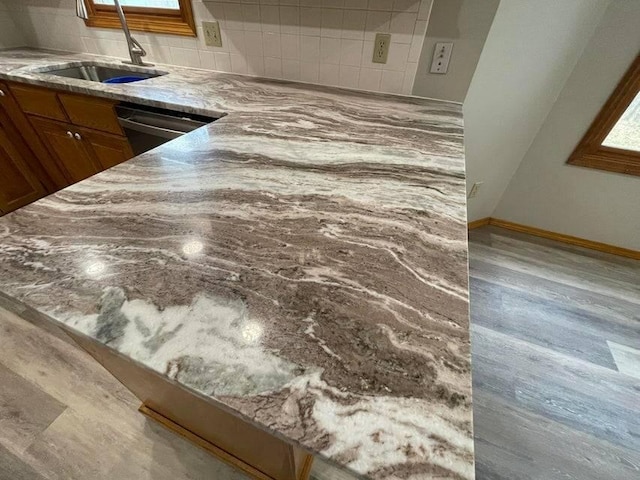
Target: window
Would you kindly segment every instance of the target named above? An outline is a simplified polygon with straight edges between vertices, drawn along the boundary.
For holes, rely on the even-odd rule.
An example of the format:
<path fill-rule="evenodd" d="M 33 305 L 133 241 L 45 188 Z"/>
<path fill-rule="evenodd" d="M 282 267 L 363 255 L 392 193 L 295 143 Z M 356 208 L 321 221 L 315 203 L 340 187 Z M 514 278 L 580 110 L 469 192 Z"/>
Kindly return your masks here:
<path fill-rule="evenodd" d="M 575 165 L 640 176 L 640 56 L 639 54 L 592 124 L 587 132 L 570 157 L 567 163 Z"/>
<path fill-rule="evenodd" d="M 129 28 L 134 30 L 190 36 L 196 36 L 196 30 L 193 15 L 191 0 L 119 0 L 126 15 Z M 119 20 L 115 9 L 113 0 L 85 0 L 89 17 L 85 22 L 87 26 L 109 28 L 121 28 Z"/>

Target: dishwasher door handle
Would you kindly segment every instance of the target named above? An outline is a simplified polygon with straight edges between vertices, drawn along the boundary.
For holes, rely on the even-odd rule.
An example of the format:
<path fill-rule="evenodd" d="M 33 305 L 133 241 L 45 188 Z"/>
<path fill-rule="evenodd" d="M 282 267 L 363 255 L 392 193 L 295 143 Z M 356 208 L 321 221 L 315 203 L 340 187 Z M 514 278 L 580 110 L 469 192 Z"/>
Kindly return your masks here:
<path fill-rule="evenodd" d="M 174 130 L 144 123 L 137 122 L 126 118 L 119 117 L 118 120 L 122 127 L 143 133 L 152 135 L 163 138 L 172 139 L 178 138 L 186 133 L 182 131 Z"/>

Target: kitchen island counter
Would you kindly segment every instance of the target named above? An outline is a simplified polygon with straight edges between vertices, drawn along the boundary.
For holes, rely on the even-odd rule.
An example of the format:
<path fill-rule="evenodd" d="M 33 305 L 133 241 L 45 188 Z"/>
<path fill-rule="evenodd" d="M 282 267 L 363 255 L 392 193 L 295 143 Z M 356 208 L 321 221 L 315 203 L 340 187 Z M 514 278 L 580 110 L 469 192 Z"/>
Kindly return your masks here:
<path fill-rule="evenodd" d="M 474 478 L 468 297 L 466 206 L 462 115 L 459 103 L 368 93 L 174 67 L 157 67 L 170 73 L 132 85 L 106 85 L 48 75 L 40 70 L 86 60 L 113 63 L 115 59 L 29 50 L 0 51 L 0 78 L 70 91 L 223 118 L 189 134 L 0 218 L 0 292 L 42 313 L 66 330 L 83 336 L 160 375 L 255 426 L 352 471 L 373 478 Z"/>

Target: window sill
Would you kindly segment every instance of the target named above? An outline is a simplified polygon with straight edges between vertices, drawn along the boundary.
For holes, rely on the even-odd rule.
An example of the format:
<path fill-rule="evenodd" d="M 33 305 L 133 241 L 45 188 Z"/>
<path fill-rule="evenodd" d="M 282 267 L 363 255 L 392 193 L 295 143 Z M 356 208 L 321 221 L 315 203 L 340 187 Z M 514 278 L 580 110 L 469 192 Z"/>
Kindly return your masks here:
<path fill-rule="evenodd" d="M 640 155 L 620 149 L 602 147 L 593 152 L 585 153 L 575 153 L 568 159 L 567 164 L 624 174 L 640 176 Z"/>

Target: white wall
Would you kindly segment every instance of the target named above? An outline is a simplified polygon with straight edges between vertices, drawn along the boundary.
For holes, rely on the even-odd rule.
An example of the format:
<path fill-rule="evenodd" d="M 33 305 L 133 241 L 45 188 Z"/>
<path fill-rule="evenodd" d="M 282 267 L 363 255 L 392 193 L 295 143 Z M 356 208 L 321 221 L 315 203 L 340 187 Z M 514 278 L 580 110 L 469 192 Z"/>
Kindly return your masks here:
<path fill-rule="evenodd" d="M 500 0 L 434 0 L 423 49 L 418 66 L 419 73 L 416 77 L 413 91 L 415 95 L 463 102 L 465 98 Z M 429 72 L 436 42 L 455 42 L 447 74 L 433 74 Z"/>
<path fill-rule="evenodd" d="M 475 182 L 484 182 L 477 196 L 468 201 L 468 217 L 470 221 L 492 215 L 498 202 L 554 103 L 610 1 L 604 0 L 503 0 L 499 6 L 464 103 L 467 174 L 467 190 Z"/>
<path fill-rule="evenodd" d="M 8 2 L 13 0 L 0 0 L 0 48 L 6 48 L 26 45 L 26 40 L 24 36 L 13 18 L 13 12 L 10 11 Z"/>
<path fill-rule="evenodd" d="M 139 33 L 134 34 L 149 53 L 149 61 L 232 72 L 397 93 L 411 93 L 426 29 L 432 0 L 255 0 L 251 2 L 243 0 L 210 1 L 193 0 L 195 18 L 199 31 L 198 38 Z M 26 33 L 29 45 L 44 48 L 95 53 L 119 57 L 128 56 L 122 32 L 117 30 L 87 28 L 82 20 L 75 17 L 75 0 L 9 0 Z M 375 32 L 391 32 L 392 38 L 388 64 L 384 65 L 371 63 Z M 201 21 L 214 19 L 220 22 L 223 40 L 223 48 L 207 47 L 202 40 Z"/>
<path fill-rule="evenodd" d="M 628 67 L 640 51 L 640 2 L 636 0 L 615 0 L 609 6 L 601 22 L 530 148 L 493 215 L 498 218 L 632 249 L 640 250 L 640 178 L 567 165 L 566 160 L 589 126 Z"/>

